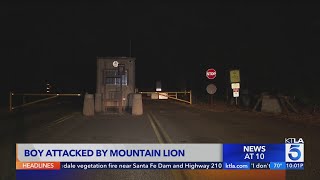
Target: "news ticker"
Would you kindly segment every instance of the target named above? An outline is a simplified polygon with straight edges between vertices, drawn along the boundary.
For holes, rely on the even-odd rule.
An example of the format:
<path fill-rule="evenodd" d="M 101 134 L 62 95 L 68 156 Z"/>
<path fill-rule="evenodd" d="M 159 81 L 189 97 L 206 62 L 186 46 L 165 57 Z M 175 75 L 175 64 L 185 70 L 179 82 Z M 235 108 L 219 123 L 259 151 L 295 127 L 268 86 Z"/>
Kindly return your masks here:
<path fill-rule="evenodd" d="M 271 170 L 304 170 L 304 163 L 284 162 L 24 162 L 22 166 L 16 169 L 19 170 L 56 170 L 62 170 L 75 169 L 79 170 L 102 169 L 139 169 L 159 170 L 160 169 L 166 170 L 171 169 L 196 170 L 252 170 L 256 169 Z"/>
<path fill-rule="evenodd" d="M 16 170 L 39 170 L 92 169 L 236 169 L 243 170 L 258 169 L 281 170 L 304 170 L 304 143 L 302 139 L 290 138 L 286 138 L 284 144 L 16 144 Z"/>

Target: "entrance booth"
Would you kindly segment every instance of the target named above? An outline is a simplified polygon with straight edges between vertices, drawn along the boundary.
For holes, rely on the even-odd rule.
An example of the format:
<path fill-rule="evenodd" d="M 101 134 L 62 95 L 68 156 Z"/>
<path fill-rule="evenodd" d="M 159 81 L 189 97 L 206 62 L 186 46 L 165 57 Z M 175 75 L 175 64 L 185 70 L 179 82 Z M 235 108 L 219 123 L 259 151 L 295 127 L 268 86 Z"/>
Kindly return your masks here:
<path fill-rule="evenodd" d="M 135 58 L 131 57 L 97 57 L 97 78 L 96 97 L 99 97 L 98 102 L 101 96 L 101 109 L 95 111 L 110 112 L 108 111 L 117 112 L 122 112 L 125 108 L 129 106 L 129 103 L 128 99 L 130 94 L 134 93 L 135 87 Z"/>

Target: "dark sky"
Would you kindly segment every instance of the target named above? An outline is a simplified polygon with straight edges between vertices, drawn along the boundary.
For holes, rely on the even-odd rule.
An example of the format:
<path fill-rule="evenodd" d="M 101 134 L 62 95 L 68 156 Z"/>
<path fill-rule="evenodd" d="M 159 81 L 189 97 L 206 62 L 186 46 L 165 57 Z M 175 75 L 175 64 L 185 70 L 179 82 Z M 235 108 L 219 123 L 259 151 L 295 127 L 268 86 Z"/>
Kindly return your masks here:
<path fill-rule="evenodd" d="M 226 82 L 225 73 L 228 68 L 237 67 L 241 69 L 242 86 L 254 90 L 277 89 L 283 91 L 301 91 L 308 94 L 315 94 L 319 83 L 319 70 L 317 65 L 320 58 L 320 17 L 319 4 L 271 3 L 213 3 L 209 4 L 185 3 L 125 3 L 121 2 L 111 4 L 107 3 L 38 3 L 0 4 L 1 30 L 1 84 L 4 93 L 10 90 L 34 90 L 47 79 L 63 89 L 86 90 L 94 92 L 96 79 L 95 66 L 97 56 L 129 56 L 130 39 L 132 43 L 132 56 L 136 57 L 137 79 L 137 88 L 155 87 L 155 80 L 160 79 L 168 89 L 180 88 L 182 84 L 186 84 L 188 89 L 203 89 L 209 82 L 205 77 L 205 69 L 212 67 L 217 70 L 217 78 L 212 82 L 217 84 L 218 89 L 224 89 Z"/>

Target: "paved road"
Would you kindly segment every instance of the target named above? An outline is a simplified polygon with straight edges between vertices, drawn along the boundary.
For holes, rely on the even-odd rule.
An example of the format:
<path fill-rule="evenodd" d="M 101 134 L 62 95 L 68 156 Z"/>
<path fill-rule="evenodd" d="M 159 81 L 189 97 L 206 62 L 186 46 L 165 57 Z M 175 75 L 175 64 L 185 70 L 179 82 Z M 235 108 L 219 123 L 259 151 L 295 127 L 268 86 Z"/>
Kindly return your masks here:
<path fill-rule="evenodd" d="M 81 115 L 81 108 L 68 103 L 58 104 L 44 108 L 41 112 L 34 111 L 30 112 L 21 112 L 16 115 L 7 116 L 14 120 L 10 127 L 13 131 L 8 130 L 3 140 L 1 152 L 6 158 L 4 162 L 8 162 L 0 167 L 0 168 L 12 173 L 13 175 L 14 169 L 9 169 L 11 163 L 14 167 L 15 157 L 15 142 L 38 143 L 283 143 L 285 137 L 303 137 L 305 142 L 305 153 L 306 171 L 287 172 L 287 179 L 318 179 L 320 176 L 320 158 L 312 155 L 320 151 L 319 143 L 320 128 L 284 122 L 279 119 L 260 116 L 247 112 L 212 112 L 188 107 L 162 101 L 144 101 L 144 115 L 140 116 L 133 116 L 125 113 L 120 115 L 118 114 L 96 115 L 95 117 L 85 117 Z M 75 179 L 187 179 L 216 179 L 219 177 L 225 179 L 229 179 L 236 174 L 239 180 L 243 176 L 259 177 L 259 179 L 269 179 L 276 176 L 285 176 L 285 172 L 281 171 L 251 171 L 244 174 L 239 171 L 207 171 L 203 170 L 199 171 L 175 171 L 163 170 L 159 171 L 143 170 L 136 170 L 132 171 L 122 170 L 92 170 L 88 171 L 72 171 L 67 173 Z M 4 172 L 2 176 L 10 174 Z"/>

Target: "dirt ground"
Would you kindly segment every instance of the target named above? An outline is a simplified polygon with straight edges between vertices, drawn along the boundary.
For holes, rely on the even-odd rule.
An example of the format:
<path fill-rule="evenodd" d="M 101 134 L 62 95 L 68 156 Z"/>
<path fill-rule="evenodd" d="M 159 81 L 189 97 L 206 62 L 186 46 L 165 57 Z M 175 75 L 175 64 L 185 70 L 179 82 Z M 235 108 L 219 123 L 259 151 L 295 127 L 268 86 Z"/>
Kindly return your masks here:
<path fill-rule="evenodd" d="M 289 121 L 297 123 L 307 125 L 305 126 L 312 125 L 320 126 L 320 112 L 312 113 L 311 113 L 310 109 L 304 108 L 306 109 L 299 109 L 299 113 L 290 112 L 286 113 L 285 112 L 278 114 L 269 113 L 265 113 L 260 111 L 253 111 L 252 108 L 241 107 L 241 106 L 230 105 L 224 102 L 220 101 L 215 101 L 212 105 L 207 103 L 200 103 L 190 105 L 193 106 L 192 107 L 213 112 L 241 112 L 246 113 L 257 116 L 274 117 L 279 118 L 285 121 Z M 191 106 L 187 104 L 186 104 L 184 105 L 187 106 Z M 182 103 L 178 102 L 176 102 L 180 104 Z"/>

